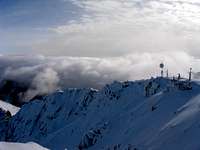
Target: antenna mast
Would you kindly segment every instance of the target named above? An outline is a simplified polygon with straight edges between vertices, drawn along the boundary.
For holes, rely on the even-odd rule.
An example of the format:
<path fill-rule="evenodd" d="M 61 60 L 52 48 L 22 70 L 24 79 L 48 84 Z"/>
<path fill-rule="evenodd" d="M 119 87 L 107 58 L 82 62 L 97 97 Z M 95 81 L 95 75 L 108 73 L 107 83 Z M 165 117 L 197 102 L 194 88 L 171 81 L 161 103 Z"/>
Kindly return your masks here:
<path fill-rule="evenodd" d="M 191 81 L 192 77 L 192 68 L 190 68 L 189 75 L 189 81 Z"/>

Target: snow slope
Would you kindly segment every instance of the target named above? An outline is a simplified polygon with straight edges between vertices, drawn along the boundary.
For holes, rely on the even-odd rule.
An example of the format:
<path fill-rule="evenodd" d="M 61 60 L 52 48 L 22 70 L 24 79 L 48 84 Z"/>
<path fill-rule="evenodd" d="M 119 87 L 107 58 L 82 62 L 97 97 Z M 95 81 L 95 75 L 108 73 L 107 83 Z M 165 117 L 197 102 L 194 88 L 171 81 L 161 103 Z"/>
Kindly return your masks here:
<path fill-rule="evenodd" d="M 175 150 L 179 149 L 184 150 L 196 150 L 200 149 L 200 97 L 200 85 L 196 82 L 192 83 L 192 90 L 185 90 L 174 84 L 172 80 L 163 78 L 155 78 L 157 79 L 144 80 L 132 82 L 116 82 L 105 86 L 102 90 L 98 91 L 91 89 L 68 89 L 60 91 L 45 97 L 41 100 L 35 100 L 23 106 L 18 113 L 9 120 L 9 127 L 4 135 L 7 141 L 20 142 L 26 142 L 33 141 L 51 149 L 60 150 L 69 149 L 67 150 L 85 149 L 94 150 L 105 149 L 122 150 L 126 149 L 133 150 Z M 149 96 L 146 98 L 144 88 L 151 83 L 152 87 L 149 92 Z"/>
<path fill-rule="evenodd" d="M 47 150 L 47 149 L 42 147 L 37 144 L 32 142 L 28 143 L 14 143 L 0 142 L 0 150 Z"/>
<path fill-rule="evenodd" d="M 20 108 L 17 107 L 13 105 L 8 103 L 1 100 L 0 101 L 0 108 L 4 109 L 2 110 L 10 111 L 12 115 L 14 115 L 18 112 Z"/>

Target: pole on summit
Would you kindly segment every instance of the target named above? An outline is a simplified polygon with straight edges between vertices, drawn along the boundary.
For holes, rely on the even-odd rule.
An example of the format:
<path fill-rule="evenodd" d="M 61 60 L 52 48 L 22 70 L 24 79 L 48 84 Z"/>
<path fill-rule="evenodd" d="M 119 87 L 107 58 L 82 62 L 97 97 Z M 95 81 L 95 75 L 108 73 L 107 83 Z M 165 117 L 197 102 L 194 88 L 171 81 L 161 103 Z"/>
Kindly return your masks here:
<path fill-rule="evenodd" d="M 169 73 L 167 68 L 166 74 L 167 78 L 169 77 Z"/>
<path fill-rule="evenodd" d="M 190 68 L 189 75 L 189 83 L 191 81 L 192 77 L 192 68 Z"/>

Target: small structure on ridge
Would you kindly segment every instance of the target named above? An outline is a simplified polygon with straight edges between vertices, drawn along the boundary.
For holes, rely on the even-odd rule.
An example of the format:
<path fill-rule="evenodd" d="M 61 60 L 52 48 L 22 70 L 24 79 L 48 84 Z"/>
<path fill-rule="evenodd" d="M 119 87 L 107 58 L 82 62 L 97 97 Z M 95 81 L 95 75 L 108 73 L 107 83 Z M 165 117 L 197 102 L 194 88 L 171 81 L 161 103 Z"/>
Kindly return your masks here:
<path fill-rule="evenodd" d="M 161 63 L 160 65 L 161 73 L 161 77 L 163 77 L 164 71 L 163 72 L 164 67 L 164 63 Z"/>

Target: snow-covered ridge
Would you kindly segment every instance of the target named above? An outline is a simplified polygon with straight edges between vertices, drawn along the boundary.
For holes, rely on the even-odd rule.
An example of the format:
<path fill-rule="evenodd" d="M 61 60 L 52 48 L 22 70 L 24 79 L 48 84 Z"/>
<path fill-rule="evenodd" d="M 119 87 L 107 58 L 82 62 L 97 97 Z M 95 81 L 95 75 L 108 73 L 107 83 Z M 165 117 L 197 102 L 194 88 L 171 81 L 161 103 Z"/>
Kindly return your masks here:
<path fill-rule="evenodd" d="M 0 108 L 6 111 L 8 111 L 13 115 L 14 115 L 21 109 L 13 105 L 8 103 L 1 100 L 0 101 Z"/>
<path fill-rule="evenodd" d="M 132 82 L 116 82 L 105 86 L 102 90 L 84 89 L 67 89 L 44 97 L 40 100 L 34 100 L 24 105 L 16 115 L 12 117 L 6 122 L 9 125 L 4 126 L 4 139 L 5 141 L 20 142 L 25 142 L 34 141 L 50 149 L 70 149 L 68 150 L 85 149 L 95 150 L 102 149 L 121 149 L 161 150 L 171 150 L 182 149 L 191 150 L 199 149 L 200 145 L 198 140 L 200 137 L 199 117 L 200 113 L 199 101 L 200 95 L 200 85 L 195 82 L 191 83 L 192 89 L 187 87 L 187 81 L 183 81 L 179 82 L 164 78 L 155 78 L 157 79 L 144 80 Z"/>

